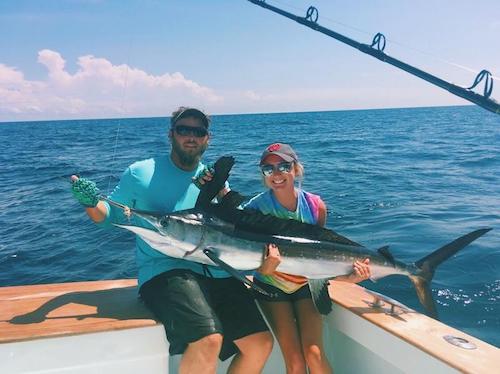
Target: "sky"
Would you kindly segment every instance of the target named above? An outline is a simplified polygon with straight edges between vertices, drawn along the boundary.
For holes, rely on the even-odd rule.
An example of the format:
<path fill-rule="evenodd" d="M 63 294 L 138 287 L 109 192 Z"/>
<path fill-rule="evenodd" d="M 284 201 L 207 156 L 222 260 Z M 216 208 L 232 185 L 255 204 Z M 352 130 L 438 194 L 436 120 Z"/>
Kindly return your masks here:
<path fill-rule="evenodd" d="M 13 121 L 167 116 L 180 105 L 199 107 L 211 114 L 227 114 L 387 108 L 470 104 L 445 91 L 295 22 L 244 0 L 18 0 L 14 1 L 2 0 L 0 4 L 0 123 Z M 441 0 L 437 1 L 391 0 L 267 0 L 268 3 L 303 17 L 311 4 L 319 10 L 318 23 L 360 42 L 370 44 L 375 33 L 382 32 L 387 40 L 385 53 L 461 86 L 470 86 L 479 70 L 486 69 L 493 74 L 496 87 L 500 84 L 500 0 Z M 492 97 L 500 102 L 500 87 L 493 89 Z"/>

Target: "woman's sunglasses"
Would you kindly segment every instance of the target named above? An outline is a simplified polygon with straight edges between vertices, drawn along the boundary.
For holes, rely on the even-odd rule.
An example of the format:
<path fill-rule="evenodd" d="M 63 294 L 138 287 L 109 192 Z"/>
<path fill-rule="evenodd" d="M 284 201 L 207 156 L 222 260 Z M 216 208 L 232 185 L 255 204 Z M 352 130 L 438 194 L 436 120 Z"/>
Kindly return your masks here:
<path fill-rule="evenodd" d="M 293 163 L 294 162 L 282 162 L 280 163 L 275 165 L 271 164 L 267 164 L 261 165 L 261 171 L 263 175 L 267 177 L 272 175 L 274 171 L 282 173 L 290 173 L 292 169 Z"/>
<path fill-rule="evenodd" d="M 173 130 L 180 136 L 193 136 L 199 138 L 200 138 L 204 137 L 208 135 L 208 131 L 206 128 L 202 127 L 193 127 L 181 125 L 177 125 L 179 126 L 175 126 Z"/>

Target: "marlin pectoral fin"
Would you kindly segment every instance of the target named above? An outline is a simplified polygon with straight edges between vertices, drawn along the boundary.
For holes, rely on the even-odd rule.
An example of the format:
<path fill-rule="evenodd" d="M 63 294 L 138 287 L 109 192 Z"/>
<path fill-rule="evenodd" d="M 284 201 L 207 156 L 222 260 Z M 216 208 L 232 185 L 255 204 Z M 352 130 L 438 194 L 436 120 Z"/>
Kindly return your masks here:
<path fill-rule="evenodd" d="M 241 273 L 237 270 L 222 260 L 220 258 L 215 252 L 215 248 L 211 247 L 208 247 L 203 250 L 203 253 L 213 261 L 217 265 L 228 273 L 233 277 L 247 285 L 256 291 L 265 295 L 269 297 L 275 297 L 275 295 L 268 292 L 263 289 L 247 278 Z"/>
<path fill-rule="evenodd" d="M 329 277 L 324 279 L 308 279 L 308 285 L 310 289 L 313 302 L 316 308 L 320 314 L 325 315 L 329 314 L 332 309 L 332 302 L 328 293 Z"/>

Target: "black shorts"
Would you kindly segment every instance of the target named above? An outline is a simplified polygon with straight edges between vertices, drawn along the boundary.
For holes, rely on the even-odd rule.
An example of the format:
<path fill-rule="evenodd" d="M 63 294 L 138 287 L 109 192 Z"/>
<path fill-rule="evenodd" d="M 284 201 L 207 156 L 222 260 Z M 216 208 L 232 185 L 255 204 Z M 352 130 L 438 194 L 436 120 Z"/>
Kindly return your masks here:
<path fill-rule="evenodd" d="M 269 330 L 255 303 L 251 292 L 239 281 L 233 278 L 213 278 L 200 275 L 189 270 L 178 269 L 163 273 L 144 283 L 140 289 L 140 294 L 146 305 L 164 325 L 170 346 L 170 355 L 183 354 L 188 344 L 215 333 L 223 334 L 223 343 L 219 357 L 223 361 L 239 351 L 233 341 L 249 335 Z"/>
<path fill-rule="evenodd" d="M 269 293 L 274 296 L 268 296 L 261 293 L 257 291 L 254 291 L 255 298 L 260 301 L 277 302 L 284 302 L 282 301 L 294 302 L 303 299 L 310 299 L 312 298 L 308 284 L 306 284 L 296 291 L 290 294 L 285 292 L 278 288 L 258 280 L 259 279 L 254 278 L 254 283 Z"/>

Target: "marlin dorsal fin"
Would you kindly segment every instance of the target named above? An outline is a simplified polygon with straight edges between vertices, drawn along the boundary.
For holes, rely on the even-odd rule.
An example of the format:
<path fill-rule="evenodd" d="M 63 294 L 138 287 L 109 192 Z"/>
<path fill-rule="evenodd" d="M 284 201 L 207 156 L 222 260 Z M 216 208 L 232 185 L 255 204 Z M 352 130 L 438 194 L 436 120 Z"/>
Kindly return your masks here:
<path fill-rule="evenodd" d="M 216 161 L 214 165 L 215 172 L 211 181 L 207 182 L 202 186 L 200 190 L 201 190 L 195 205 L 196 208 L 205 207 L 209 205 L 212 200 L 216 197 L 220 190 L 224 187 L 225 183 L 229 176 L 230 171 L 235 162 L 234 157 L 230 156 L 223 156 Z"/>
<path fill-rule="evenodd" d="M 382 255 L 382 256 L 393 264 L 395 263 L 395 259 L 392 254 L 389 250 L 389 246 L 387 245 L 377 249 L 377 251 L 378 253 Z"/>
<path fill-rule="evenodd" d="M 220 200 L 220 204 L 225 208 L 236 208 L 244 202 L 244 201 L 249 200 L 249 198 L 243 195 L 242 196 L 239 192 L 232 190 L 231 190 Z"/>

